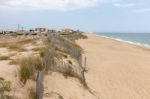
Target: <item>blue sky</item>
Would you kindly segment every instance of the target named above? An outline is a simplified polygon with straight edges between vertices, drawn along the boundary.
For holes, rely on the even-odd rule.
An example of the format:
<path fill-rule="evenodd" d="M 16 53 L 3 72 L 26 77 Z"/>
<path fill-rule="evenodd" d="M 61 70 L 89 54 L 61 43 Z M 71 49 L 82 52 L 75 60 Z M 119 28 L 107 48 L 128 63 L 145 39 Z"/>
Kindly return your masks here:
<path fill-rule="evenodd" d="M 61 29 L 67 27 L 75 29 L 79 29 L 84 31 L 95 32 L 129 32 L 127 33 L 134 32 L 146 32 L 150 33 L 150 0 L 0 0 L 0 29 L 16 29 L 18 24 L 28 29 L 38 27 L 44 27 L 57 29 Z"/>

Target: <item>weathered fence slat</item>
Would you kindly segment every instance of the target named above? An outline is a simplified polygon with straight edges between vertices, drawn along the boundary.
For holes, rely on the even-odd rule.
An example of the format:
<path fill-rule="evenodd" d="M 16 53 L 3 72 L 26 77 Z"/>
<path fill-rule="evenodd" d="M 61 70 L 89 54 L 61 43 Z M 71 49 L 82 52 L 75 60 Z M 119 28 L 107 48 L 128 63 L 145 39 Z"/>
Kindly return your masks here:
<path fill-rule="evenodd" d="M 37 99 L 43 99 L 43 93 L 44 89 L 43 85 L 44 71 L 38 71 L 36 85 L 36 95 Z"/>

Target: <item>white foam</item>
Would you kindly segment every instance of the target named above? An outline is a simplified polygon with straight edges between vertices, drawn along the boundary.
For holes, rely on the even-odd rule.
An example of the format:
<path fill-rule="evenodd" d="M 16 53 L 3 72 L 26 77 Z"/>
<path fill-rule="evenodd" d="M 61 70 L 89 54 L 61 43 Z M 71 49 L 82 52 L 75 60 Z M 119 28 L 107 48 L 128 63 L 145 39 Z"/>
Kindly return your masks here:
<path fill-rule="evenodd" d="M 129 41 L 117 38 L 110 37 L 101 35 L 97 35 L 93 33 L 95 35 L 99 37 L 101 37 L 114 40 L 121 42 L 127 43 L 130 44 L 139 46 L 144 47 L 150 48 L 150 45 L 146 44 L 141 44 L 143 43 Z"/>

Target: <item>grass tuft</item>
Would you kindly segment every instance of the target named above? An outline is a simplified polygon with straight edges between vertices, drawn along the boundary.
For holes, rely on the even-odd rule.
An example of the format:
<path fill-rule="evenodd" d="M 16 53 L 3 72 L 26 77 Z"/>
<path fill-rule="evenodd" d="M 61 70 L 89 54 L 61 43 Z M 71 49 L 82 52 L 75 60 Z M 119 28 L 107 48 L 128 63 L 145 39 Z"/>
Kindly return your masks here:
<path fill-rule="evenodd" d="M 50 48 L 50 43 L 45 43 L 45 47 L 43 47 L 40 49 L 39 50 L 40 56 L 43 57 L 44 57 L 46 53 L 47 53 Z"/>
<path fill-rule="evenodd" d="M 9 81 L 0 80 L 0 84 L 4 90 L 4 91 L 9 92 L 12 90 L 11 87 L 11 82 Z"/>
<path fill-rule="evenodd" d="M 9 63 L 9 65 L 18 65 L 19 64 L 19 60 L 15 59 L 11 59 Z"/>
<path fill-rule="evenodd" d="M 32 87 L 27 90 L 29 90 L 29 94 L 28 95 L 29 99 L 37 99 L 36 92 L 35 88 L 33 87 Z"/>
<path fill-rule="evenodd" d="M 0 56 L 0 60 L 9 60 L 9 57 L 7 56 Z"/>
<path fill-rule="evenodd" d="M 6 80 L 2 77 L 0 77 L 0 81 Z"/>
<path fill-rule="evenodd" d="M 38 70 L 42 70 L 44 68 L 41 58 L 37 57 L 28 57 L 21 59 L 20 66 L 21 64 L 19 73 L 20 77 L 20 81 L 24 84 L 26 84 L 27 80 L 31 77 L 33 76 L 37 69 Z"/>
<path fill-rule="evenodd" d="M 12 51 L 17 51 L 22 52 L 27 50 L 25 49 L 20 45 L 18 44 L 10 44 L 12 45 L 8 45 L 8 49 Z"/>

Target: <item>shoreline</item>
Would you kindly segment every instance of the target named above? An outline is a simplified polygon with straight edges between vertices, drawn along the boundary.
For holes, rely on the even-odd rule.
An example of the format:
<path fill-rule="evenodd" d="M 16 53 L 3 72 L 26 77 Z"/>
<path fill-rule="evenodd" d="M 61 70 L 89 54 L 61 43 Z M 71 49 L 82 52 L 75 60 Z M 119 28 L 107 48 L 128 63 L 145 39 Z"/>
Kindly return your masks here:
<path fill-rule="evenodd" d="M 137 42 L 130 41 L 117 38 L 116 38 L 105 36 L 100 35 L 92 33 L 85 33 L 87 34 L 94 35 L 95 36 L 104 38 L 113 40 L 118 41 L 124 43 L 131 44 L 129 45 L 134 45 L 140 47 L 146 48 L 150 49 L 150 45 L 146 44 L 144 44 Z"/>
<path fill-rule="evenodd" d="M 147 48 L 135 45 L 122 42 L 111 39 L 106 38 L 93 35 L 94 34 L 85 34 L 89 37 L 88 38 L 83 40 L 81 39 L 77 41 L 77 45 L 78 43 L 85 51 L 85 53 L 84 53 L 87 58 L 87 66 L 88 72 L 85 74 L 87 83 L 91 89 L 95 91 L 96 95 L 102 99 L 131 99 L 129 98 L 136 99 L 149 99 L 150 97 L 150 81 L 149 77 L 150 73 L 150 60 L 149 62 L 150 56 L 150 52 Z"/>

